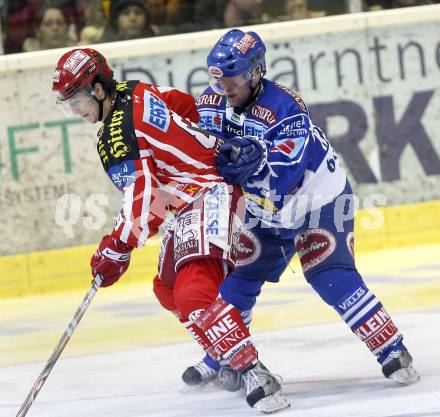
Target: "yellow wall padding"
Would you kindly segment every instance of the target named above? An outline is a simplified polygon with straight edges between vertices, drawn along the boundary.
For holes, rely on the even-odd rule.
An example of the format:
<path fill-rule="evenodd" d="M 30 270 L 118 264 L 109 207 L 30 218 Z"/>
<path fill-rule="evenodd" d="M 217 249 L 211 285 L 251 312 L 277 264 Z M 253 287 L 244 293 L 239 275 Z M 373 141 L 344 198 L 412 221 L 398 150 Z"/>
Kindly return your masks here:
<path fill-rule="evenodd" d="M 90 284 L 91 277 L 89 264 L 90 258 L 97 246 L 83 246 L 79 247 L 30 253 L 12 256 L 0 257 L 0 298 L 12 297 L 32 294 L 56 292 L 82 288 L 86 288 Z M 375 218 L 365 210 L 361 210 L 357 213 L 355 223 L 355 251 L 359 252 L 379 250 L 388 248 L 403 247 L 440 243 L 440 200 L 430 202 L 381 208 L 380 212 L 383 216 L 384 222 L 380 228 L 367 228 Z M 157 262 L 160 245 L 160 237 L 149 240 L 144 248 L 134 251 L 129 271 L 121 278 L 120 286 L 135 281 L 150 280 L 155 276 L 157 269 Z"/>

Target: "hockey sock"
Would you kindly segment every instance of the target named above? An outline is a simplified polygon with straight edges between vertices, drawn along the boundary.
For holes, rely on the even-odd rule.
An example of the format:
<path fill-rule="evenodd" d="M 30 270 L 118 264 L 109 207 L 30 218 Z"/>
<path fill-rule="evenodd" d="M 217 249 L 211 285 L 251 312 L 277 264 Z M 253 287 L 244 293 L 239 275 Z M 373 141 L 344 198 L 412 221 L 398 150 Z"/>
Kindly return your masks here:
<path fill-rule="evenodd" d="M 227 303 L 219 297 L 210 307 L 199 316 L 195 323 L 204 333 L 210 343 L 210 347 L 205 351 L 213 358 L 217 360 L 224 358 L 230 365 L 233 369 L 239 372 L 258 362 L 258 353 L 251 339 L 249 331 L 246 326 L 239 311 L 233 306 Z"/>
<path fill-rule="evenodd" d="M 201 328 L 191 321 L 186 321 L 188 322 L 182 322 L 195 341 L 206 351 L 211 347 L 211 343 Z M 215 362 L 215 360 L 211 358 L 212 362 Z M 212 367 L 210 368 L 214 369 L 216 368 Z"/>
<path fill-rule="evenodd" d="M 399 350 L 404 349 L 402 342 L 403 337 L 380 301 L 366 286 L 356 270 L 347 270 L 337 268 L 322 271 L 312 278 L 311 283 L 314 288 L 327 303 L 333 306 L 353 332 L 363 341 L 381 364 L 392 350 Z"/>

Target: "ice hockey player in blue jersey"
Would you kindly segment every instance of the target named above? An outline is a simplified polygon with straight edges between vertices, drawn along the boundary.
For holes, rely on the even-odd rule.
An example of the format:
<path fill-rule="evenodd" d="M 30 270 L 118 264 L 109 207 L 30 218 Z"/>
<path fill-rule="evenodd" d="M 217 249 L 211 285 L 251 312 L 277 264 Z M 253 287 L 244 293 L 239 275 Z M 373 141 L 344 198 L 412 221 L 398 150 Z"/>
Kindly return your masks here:
<path fill-rule="evenodd" d="M 299 96 L 283 86 L 264 78 L 266 72 L 265 57 L 266 48 L 257 33 L 231 29 L 214 46 L 207 58 L 210 85 L 198 99 L 199 123 L 205 130 L 225 138 L 217 160 L 219 172 L 227 179 L 242 186 L 245 191 L 247 206 L 247 228 L 240 238 L 241 256 L 239 266 L 223 283 L 221 289 L 222 298 L 240 310 L 245 320 L 250 323 L 252 309 L 265 281 L 277 282 L 294 254 L 298 254 L 306 279 L 323 300 L 335 309 L 351 330 L 366 344 L 381 366 L 384 376 L 404 385 L 419 381 L 419 376 L 412 365 L 412 358 L 402 341 L 403 337 L 378 298 L 368 289 L 355 265 L 353 248 L 354 244 L 352 190 L 337 155 L 321 130 L 313 124 L 306 106 Z M 207 355 L 203 360 L 185 371 L 182 378 L 189 385 L 203 384 L 217 376 L 224 381 L 226 389 L 234 389 L 239 378 Z"/>

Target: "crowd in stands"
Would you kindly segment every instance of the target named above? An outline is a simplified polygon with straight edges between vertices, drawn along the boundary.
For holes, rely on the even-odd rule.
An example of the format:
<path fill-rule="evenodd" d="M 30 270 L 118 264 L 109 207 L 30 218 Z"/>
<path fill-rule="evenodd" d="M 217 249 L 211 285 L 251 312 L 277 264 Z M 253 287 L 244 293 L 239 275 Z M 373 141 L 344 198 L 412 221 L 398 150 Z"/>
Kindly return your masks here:
<path fill-rule="evenodd" d="M 0 0 L 1 23 L 0 28 L 0 53 L 13 53 L 34 51 L 76 45 L 81 45 L 198 31 L 211 29 L 325 16 L 348 12 L 346 0 Z M 401 0 L 363 0 L 363 11 L 439 3 L 439 1 Z"/>

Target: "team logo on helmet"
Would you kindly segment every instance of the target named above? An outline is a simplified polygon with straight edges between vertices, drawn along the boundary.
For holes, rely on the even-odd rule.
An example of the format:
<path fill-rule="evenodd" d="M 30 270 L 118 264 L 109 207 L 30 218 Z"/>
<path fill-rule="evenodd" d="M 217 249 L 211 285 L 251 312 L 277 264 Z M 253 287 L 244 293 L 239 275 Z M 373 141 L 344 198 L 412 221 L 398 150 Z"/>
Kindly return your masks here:
<path fill-rule="evenodd" d="M 210 66 L 208 69 L 208 71 L 209 75 L 214 77 L 219 78 L 223 76 L 223 71 L 219 68 L 215 66 Z"/>
<path fill-rule="evenodd" d="M 247 33 L 245 33 L 243 37 L 236 43 L 235 47 L 244 54 L 255 45 L 257 41 L 256 40 L 251 34 Z"/>
<path fill-rule="evenodd" d="M 74 75 L 76 75 L 80 69 L 84 66 L 89 59 L 90 58 L 86 53 L 81 50 L 78 50 L 73 53 L 65 63 L 63 68 L 70 72 Z"/>

